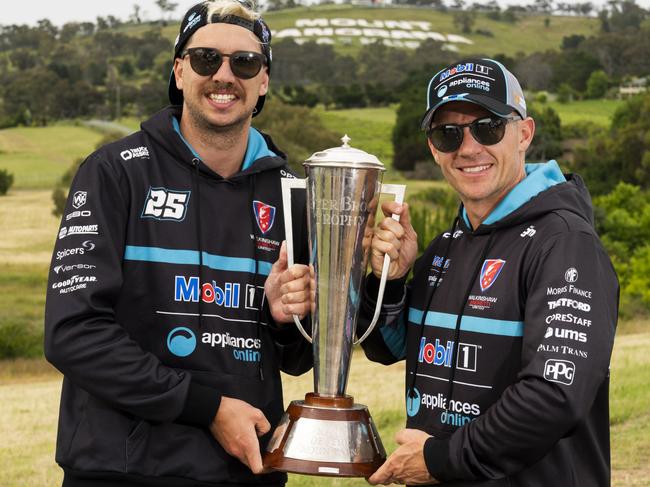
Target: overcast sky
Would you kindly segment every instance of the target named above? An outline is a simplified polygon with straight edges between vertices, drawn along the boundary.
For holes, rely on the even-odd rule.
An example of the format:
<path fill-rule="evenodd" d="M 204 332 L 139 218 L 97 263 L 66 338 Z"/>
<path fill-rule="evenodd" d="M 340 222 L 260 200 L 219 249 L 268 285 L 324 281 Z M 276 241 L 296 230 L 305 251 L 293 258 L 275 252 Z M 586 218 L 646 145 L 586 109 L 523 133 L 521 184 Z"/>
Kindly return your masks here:
<path fill-rule="evenodd" d="M 34 25 L 40 19 L 46 18 L 56 25 L 60 25 L 72 21 L 95 21 L 96 17 L 112 15 L 123 20 L 127 20 L 133 12 L 134 3 L 138 3 L 141 8 L 140 13 L 142 20 L 152 20 L 159 19 L 161 14 L 154 0 L 63 0 L 56 1 L 50 0 L 28 0 L 24 2 L 15 1 L 5 1 L 0 9 L 0 25 L 17 24 L 27 24 Z M 178 6 L 173 16 L 180 20 L 181 15 L 198 0 L 173 0 Z M 522 4 L 532 3 L 532 0 L 499 0 L 502 5 L 517 3 Z M 637 4 L 650 9 L 650 0 L 637 0 Z M 594 4 L 599 5 L 605 4 L 605 0 L 592 0 Z M 468 4 L 475 1 L 486 4 L 487 0 L 468 0 Z"/>

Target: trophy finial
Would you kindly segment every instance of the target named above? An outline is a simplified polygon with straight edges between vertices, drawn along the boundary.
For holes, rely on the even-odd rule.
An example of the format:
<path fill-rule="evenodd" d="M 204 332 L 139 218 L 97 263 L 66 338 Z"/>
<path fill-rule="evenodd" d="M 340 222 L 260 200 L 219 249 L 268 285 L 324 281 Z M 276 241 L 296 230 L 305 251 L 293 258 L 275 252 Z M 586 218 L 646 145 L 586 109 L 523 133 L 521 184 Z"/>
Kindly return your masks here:
<path fill-rule="evenodd" d="M 348 144 L 351 140 L 351 139 L 346 133 L 341 139 L 341 140 L 343 143 L 342 147 L 345 148 L 350 148 L 349 144 Z"/>

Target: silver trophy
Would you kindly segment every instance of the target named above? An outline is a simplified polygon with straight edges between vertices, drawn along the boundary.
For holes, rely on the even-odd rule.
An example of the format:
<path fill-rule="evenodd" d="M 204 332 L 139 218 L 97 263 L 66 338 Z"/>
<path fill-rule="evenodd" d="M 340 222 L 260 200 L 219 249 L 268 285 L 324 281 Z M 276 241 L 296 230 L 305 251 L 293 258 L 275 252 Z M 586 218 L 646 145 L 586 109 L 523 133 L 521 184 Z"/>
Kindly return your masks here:
<path fill-rule="evenodd" d="M 345 135 L 342 146 L 315 153 L 305 163 L 307 179 L 282 179 L 282 188 L 286 237 L 289 266 L 294 264 L 291 200 L 291 189 L 306 189 L 310 255 L 315 295 L 312 311 L 312 339 L 303 328 L 298 317 L 294 315 L 295 324 L 306 339 L 313 344 L 314 362 L 314 392 L 307 394 L 304 401 L 292 401 L 273 434 L 264 456 L 264 466 L 278 470 L 297 473 L 329 476 L 368 477 L 386 460 L 385 450 L 366 406 L 354 403 L 353 398 L 345 394 L 350 365 L 353 344 L 361 343 L 372 331 L 379 316 L 390 258 L 385 257 L 374 317 L 367 331 L 358 341 L 354 341 L 362 287 L 380 193 L 394 194 L 397 202 L 403 202 L 405 186 L 380 184 L 385 167 L 375 156 L 349 146 L 350 139 Z"/>

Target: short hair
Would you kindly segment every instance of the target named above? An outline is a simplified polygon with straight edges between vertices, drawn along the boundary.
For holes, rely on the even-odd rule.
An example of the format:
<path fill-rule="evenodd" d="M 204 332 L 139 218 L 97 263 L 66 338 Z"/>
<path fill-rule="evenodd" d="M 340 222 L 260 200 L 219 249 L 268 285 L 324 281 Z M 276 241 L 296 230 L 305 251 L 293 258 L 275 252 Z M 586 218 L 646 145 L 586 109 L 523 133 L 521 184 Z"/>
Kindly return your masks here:
<path fill-rule="evenodd" d="M 205 2 L 207 9 L 207 13 L 208 23 L 212 23 L 213 14 L 219 17 L 234 16 L 240 17 L 253 22 L 262 16 L 254 10 L 253 2 L 233 0 L 214 0 Z"/>

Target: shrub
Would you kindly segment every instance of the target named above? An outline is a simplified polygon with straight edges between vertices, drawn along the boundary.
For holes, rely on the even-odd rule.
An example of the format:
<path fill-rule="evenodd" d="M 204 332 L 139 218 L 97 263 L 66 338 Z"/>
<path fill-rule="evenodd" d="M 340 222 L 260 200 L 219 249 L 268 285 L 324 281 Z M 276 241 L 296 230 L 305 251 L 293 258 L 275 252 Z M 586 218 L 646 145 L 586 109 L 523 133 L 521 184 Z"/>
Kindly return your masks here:
<path fill-rule="evenodd" d="M 5 195 L 13 184 L 14 180 L 14 175 L 10 173 L 4 169 L 0 171 L 0 195 Z"/>
<path fill-rule="evenodd" d="M 450 188 L 444 187 L 434 187 L 416 194 L 411 198 L 410 207 L 411 222 L 418 237 L 418 250 L 421 254 L 433 239 L 442 232 L 449 229 L 456 215 L 459 203 L 458 195 Z"/>

